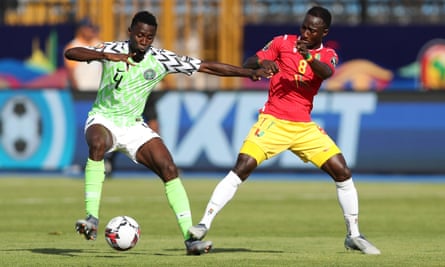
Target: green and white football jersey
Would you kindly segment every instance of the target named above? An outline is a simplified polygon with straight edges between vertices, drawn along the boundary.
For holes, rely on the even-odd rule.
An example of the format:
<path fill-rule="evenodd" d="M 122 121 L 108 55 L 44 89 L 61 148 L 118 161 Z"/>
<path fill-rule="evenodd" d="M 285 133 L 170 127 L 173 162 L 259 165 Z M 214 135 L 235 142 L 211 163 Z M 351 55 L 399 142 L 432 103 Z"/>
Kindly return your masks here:
<path fill-rule="evenodd" d="M 148 97 L 155 86 L 169 73 L 182 73 L 187 75 L 191 75 L 199 69 L 201 63 L 200 59 L 184 56 L 177 55 L 173 52 L 167 50 L 150 47 L 146 53 L 144 59 L 133 66 L 131 65 L 127 66 L 125 62 L 102 61 L 103 67 L 102 78 L 96 99 L 88 116 L 99 114 L 111 120 L 118 126 L 129 126 L 135 124 L 137 119 L 141 119 L 145 104 Z M 121 53 L 128 54 L 129 50 L 129 45 L 128 41 L 117 41 L 115 42 L 106 42 L 91 49 L 111 53 Z"/>

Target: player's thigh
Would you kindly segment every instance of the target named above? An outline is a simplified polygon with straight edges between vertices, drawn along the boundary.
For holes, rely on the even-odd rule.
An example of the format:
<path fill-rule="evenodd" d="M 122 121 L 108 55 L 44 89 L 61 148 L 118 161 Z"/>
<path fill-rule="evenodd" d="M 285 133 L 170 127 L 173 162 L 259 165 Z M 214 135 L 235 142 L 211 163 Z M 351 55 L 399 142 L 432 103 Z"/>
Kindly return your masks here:
<path fill-rule="evenodd" d="M 169 151 L 165 145 L 161 138 L 153 138 L 145 143 L 138 151 L 136 156 L 137 162 L 145 166 L 153 171 L 161 178 L 165 181 L 168 181 L 174 178 L 178 177 L 178 172 L 177 168 Z"/>
<path fill-rule="evenodd" d="M 298 131 L 295 136 L 295 141 L 289 149 L 291 151 L 301 159 L 305 162 L 312 162 L 315 166 L 320 167 L 330 158 L 335 155 L 341 153 L 341 151 L 332 139 L 321 127 L 311 121 L 310 123 L 302 123 Z"/>
<path fill-rule="evenodd" d="M 260 114 L 257 122 L 253 125 L 246 138 L 240 150 L 240 153 L 246 154 L 256 159 L 258 165 L 265 160 L 273 157 L 288 149 L 293 139 L 292 134 L 287 129 L 284 121 L 277 119 L 270 115 Z"/>
<path fill-rule="evenodd" d="M 85 123 L 84 128 L 84 132 L 87 144 L 91 149 L 95 146 L 102 146 L 104 150 L 104 153 L 113 151 L 116 147 L 116 134 L 120 129 L 110 120 L 100 115 L 94 115 L 88 117 Z"/>
<path fill-rule="evenodd" d="M 160 139 L 159 134 L 149 128 L 145 122 L 142 122 L 127 128 L 125 132 L 117 137 L 118 147 L 119 150 L 126 155 L 135 162 L 138 163 L 137 159 L 137 155 L 140 148 L 153 139 L 156 138 Z"/>

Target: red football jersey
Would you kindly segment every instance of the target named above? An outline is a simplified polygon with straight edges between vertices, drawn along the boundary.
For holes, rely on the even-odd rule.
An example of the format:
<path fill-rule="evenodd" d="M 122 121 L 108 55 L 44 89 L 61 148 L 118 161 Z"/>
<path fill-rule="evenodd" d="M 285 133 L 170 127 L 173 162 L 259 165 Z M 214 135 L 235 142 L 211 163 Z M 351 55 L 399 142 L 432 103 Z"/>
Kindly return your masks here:
<path fill-rule="evenodd" d="M 276 37 L 261 50 L 255 54 L 262 60 L 271 60 L 275 61 L 279 68 L 279 72 L 270 79 L 268 99 L 264 106 L 259 112 L 272 115 L 279 119 L 300 122 L 307 122 L 311 121 L 310 115 L 313 105 L 313 99 L 324 80 L 314 74 L 309 64 L 296 50 L 297 35 L 285 35 Z M 338 58 L 336 53 L 333 49 L 322 47 L 310 51 L 313 57 L 328 65 L 334 73 Z"/>

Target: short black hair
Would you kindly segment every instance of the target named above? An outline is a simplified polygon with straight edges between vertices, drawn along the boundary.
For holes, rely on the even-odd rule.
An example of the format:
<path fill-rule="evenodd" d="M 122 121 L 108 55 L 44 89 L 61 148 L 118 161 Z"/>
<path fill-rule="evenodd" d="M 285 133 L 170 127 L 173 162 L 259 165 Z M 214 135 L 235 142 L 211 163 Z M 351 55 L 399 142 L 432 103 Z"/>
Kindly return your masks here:
<path fill-rule="evenodd" d="M 327 29 L 330 27 L 332 18 L 331 13 L 326 8 L 319 6 L 315 6 L 308 10 L 307 14 L 312 15 L 312 16 L 321 18 L 324 22 Z"/>
<path fill-rule="evenodd" d="M 136 13 L 133 18 L 131 24 L 131 28 L 138 23 L 141 22 L 145 24 L 157 27 L 156 17 L 151 13 L 147 11 L 141 11 L 137 13 Z"/>

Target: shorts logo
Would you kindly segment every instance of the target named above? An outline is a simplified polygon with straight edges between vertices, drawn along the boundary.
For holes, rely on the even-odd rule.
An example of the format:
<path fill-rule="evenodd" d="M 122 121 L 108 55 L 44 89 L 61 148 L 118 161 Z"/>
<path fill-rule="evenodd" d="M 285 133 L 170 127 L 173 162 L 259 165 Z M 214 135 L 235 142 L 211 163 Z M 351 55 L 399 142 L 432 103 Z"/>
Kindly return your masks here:
<path fill-rule="evenodd" d="M 151 80 L 155 78 L 156 74 L 156 73 L 153 69 L 149 69 L 145 71 L 144 71 L 143 75 L 145 80 Z"/>
<path fill-rule="evenodd" d="M 255 136 L 260 137 L 262 137 L 264 135 L 264 131 L 263 131 L 258 128 L 255 132 Z"/>
<path fill-rule="evenodd" d="M 94 117 L 90 119 L 89 119 L 86 124 L 88 125 L 92 123 L 93 122 L 95 118 Z"/>

